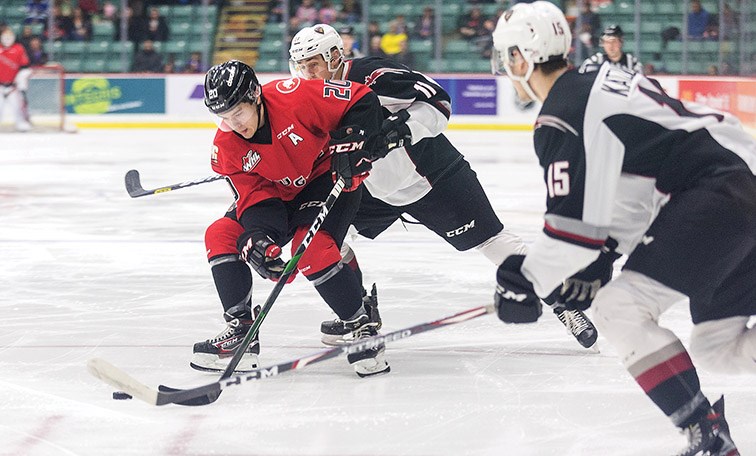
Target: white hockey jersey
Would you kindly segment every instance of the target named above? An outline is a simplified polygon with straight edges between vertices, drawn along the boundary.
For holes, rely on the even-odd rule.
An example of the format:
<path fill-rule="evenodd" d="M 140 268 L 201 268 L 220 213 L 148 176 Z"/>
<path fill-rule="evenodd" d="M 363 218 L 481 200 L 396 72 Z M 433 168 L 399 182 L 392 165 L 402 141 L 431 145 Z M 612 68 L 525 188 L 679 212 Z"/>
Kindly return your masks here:
<path fill-rule="evenodd" d="M 585 72 L 596 71 L 601 67 L 604 62 L 609 62 L 610 64 L 617 65 L 638 73 L 643 73 L 643 67 L 636 57 L 629 53 L 623 53 L 618 62 L 614 63 L 608 60 L 605 54 L 601 52 L 597 52 L 597 53 L 589 57 L 583 62 L 579 68 L 579 72 Z"/>
<path fill-rule="evenodd" d="M 543 231 L 530 249 L 521 271 L 533 283 L 538 296 L 545 297 L 565 279 L 588 265 L 598 256 L 600 248 L 609 236 L 619 241 L 618 252 L 629 254 L 639 242 L 663 205 L 675 194 L 693 186 L 702 178 L 735 170 L 747 170 L 756 175 L 756 142 L 732 115 L 668 97 L 655 81 L 621 67 L 606 63 L 596 72 L 568 71 L 557 80 L 543 105 L 535 126 L 534 143 L 547 187 L 547 207 Z"/>

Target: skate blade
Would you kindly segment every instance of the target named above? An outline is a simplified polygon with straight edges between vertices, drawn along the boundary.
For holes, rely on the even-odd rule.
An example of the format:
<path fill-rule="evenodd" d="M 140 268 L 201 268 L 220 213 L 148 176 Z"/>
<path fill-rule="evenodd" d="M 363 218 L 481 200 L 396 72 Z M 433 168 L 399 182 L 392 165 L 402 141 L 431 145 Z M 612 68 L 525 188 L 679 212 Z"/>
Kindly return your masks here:
<path fill-rule="evenodd" d="M 357 374 L 360 378 L 364 378 L 380 376 L 386 374 L 388 374 L 391 370 L 390 366 L 387 366 L 386 369 L 377 372 L 367 373 L 356 372 Z"/>
<path fill-rule="evenodd" d="M 228 366 L 228 362 L 232 358 L 219 358 L 215 355 L 199 353 L 195 353 L 190 363 L 190 367 L 196 370 L 204 372 L 224 372 Z M 253 354 L 246 354 L 233 371 L 236 373 L 247 373 L 259 368 L 259 360 L 257 355 Z"/>
<path fill-rule="evenodd" d="M 324 345 L 329 346 L 341 346 L 349 344 L 355 341 L 352 339 L 344 339 L 343 336 L 322 334 L 321 341 Z"/>

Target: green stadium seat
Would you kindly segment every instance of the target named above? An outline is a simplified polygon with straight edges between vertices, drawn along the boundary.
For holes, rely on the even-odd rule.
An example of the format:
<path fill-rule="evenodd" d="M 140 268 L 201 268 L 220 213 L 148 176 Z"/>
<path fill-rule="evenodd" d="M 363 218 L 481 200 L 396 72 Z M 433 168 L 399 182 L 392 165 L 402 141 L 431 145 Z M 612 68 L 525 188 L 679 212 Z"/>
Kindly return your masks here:
<path fill-rule="evenodd" d="M 285 65 L 282 63 L 280 59 L 270 58 L 262 59 L 264 58 L 259 58 L 254 67 L 256 72 L 279 72 L 288 71 L 288 68 L 283 69 Z"/>
<path fill-rule="evenodd" d="M 82 71 L 82 64 L 83 60 L 80 58 L 64 58 L 61 62 L 66 72 L 75 73 Z"/>
<path fill-rule="evenodd" d="M 424 53 L 430 55 L 433 49 L 433 40 L 410 39 L 408 45 L 410 53 L 411 52 L 414 54 Z"/>
<path fill-rule="evenodd" d="M 106 59 L 85 59 L 82 64 L 82 71 L 86 73 L 101 73 L 105 71 L 106 65 Z"/>
<path fill-rule="evenodd" d="M 275 54 L 280 53 L 284 43 L 280 40 L 264 40 L 260 43 L 259 50 L 262 53 L 273 53 Z"/>
<path fill-rule="evenodd" d="M 271 22 L 265 24 L 264 31 L 264 38 L 277 37 L 282 37 L 284 32 L 286 28 L 284 23 L 269 23 Z"/>
<path fill-rule="evenodd" d="M 93 39 L 100 38 L 108 38 L 112 39 L 115 34 L 115 28 L 114 24 L 110 21 L 105 21 L 101 22 L 96 22 L 92 24 L 92 31 Z"/>
<path fill-rule="evenodd" d="M 451 53 L 468 54 L 472 52 L 478 52 L 468 41 L 460 39 L 461 40 L 449 40 L 444 47 L 444 53 Z"/>
<path fill-rule="evenodd" d="M 74 58 L 79 58 L 84 56 L 88 50 L 89 44 L 88 42 L 68 41 L 64 41 L 62 48 L 62 54 L 64 59 L 67 59 L 69 57 Z"/>
<path fill-rule="evenodd" d="M 177 5 L 171 7 L 171 13 L 170 20 L 172 21 L 191 22 L 194 18 L 194 7 L 191 5 Z"/>
<path fill-rule="evenodd" d="M 105 71 L 111 73 L 120 73 L 130 71 L 131 59 L 127 59 L 125 66 L 122 62 L 120 58 L 111 58 L 106 60 Z"/>
<path fill-rule="evenodd" d="M 178 39 L 179 40 L 187 40 L 190 38 L 192 25 L 190 22 L 176 22 L 172 21 L 169 25 L 170 32 L 169 37 L 170 40 Z"/>
<path fill-rule="evenodd" d="M 190 33 L 192 40 L 198 40 L 202 39 L 204 33 L 208 40 L 212 39 L 214 32 L 215 25 L 211 23 L 203 23 L 196 21 L 192 24 Z"/>
<path fill-rule="evenodd" d="M 88 56 L 92 56 L 94 58 L 99 58 L 106 59 L 108 55 L 110 48 L 110 41 L 103 39 L 101 40 L 94 40 L 89 44 L 88 51 Z"/>
<path fill-rule="evenodd" d="M 165 42 L 163 46 L 163 52 L 165 55 L 174 54 L 178 58 L 182 56 L 188 52 L 187 42 L 182 40 L 170 40 L 172 41 Z"/>

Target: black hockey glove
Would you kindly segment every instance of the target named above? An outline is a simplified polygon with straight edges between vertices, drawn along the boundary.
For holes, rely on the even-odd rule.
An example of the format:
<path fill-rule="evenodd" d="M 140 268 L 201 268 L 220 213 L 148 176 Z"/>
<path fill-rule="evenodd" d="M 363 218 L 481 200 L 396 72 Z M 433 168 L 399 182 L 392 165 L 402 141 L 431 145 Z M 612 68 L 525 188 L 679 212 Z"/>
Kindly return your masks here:
<path fill-rule="evenodd" d="M 254 270 L 263 278 L 277 281 L 283 273 L 285 264 L 280 257 L 282 252 L 281 247 L 276 244 L 269 236 L 259 232 L 252 232 L 246 231 L 237 239 L 237 246 L 240 252 L 242 259 L 251 265 Z"/>
<path fill-rule="evenodd" d="M 565 280 L 559 291 L 557 300 L 562 303 L 570 310 L 578 309 L 583 311 L 589 308 L 599 289 L 611 280 L 613 272 L 613 263 L 622 255 L 615 251 L 618 244 L 614 239 L 608 238 L 601 250 L 599 257 L 587 267 Z"/>
<path fill-rule="evenodd" d="M 329 150 L 332 154 L 331 163 L 331 169 L 334 181 L 341 176 L 345 181 L 344 191 L 355 191 L 367 177 L 372 167 L 372 162 L 368 138 L 365 135 L 365 131 L 356 126 L 349 126 L 330 132 L 331 138 L 329 145 Z"/>
<path fill-rule="evenodd" d="M 396 148 L 403 147 L 411 144 L 411 131 L 406 123 L 410 116 L 406 109 L 402 109 L 391 115 L 384 120 L 381 127 L 381 133 L 384 138 L 384 142 L 385 146 L 378 153 L 380 158 L 384 157 L 388 152 Z"/>
<path fill-rule="evenodd" d="M 537 321 L 542 313 L 542 306 L 541 301 L 534 291 L 532 283 L 521 274 L 521 268 L 525 255 L 511 255 L 500 265 L 497 271 L 497 286 L 494 299 L 499 319 L 508 323 L 531 323 Z"/>

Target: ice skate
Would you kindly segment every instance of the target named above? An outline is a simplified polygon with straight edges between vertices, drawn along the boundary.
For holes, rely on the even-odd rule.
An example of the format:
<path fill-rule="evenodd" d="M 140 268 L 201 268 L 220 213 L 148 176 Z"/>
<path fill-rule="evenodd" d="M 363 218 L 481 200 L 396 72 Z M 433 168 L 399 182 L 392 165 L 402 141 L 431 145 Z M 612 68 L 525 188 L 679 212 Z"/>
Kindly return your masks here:
<path fill-rule="evenodd" d="M 226 328 L 214 338 L 193 344 L 193 356 L 190 366 L 199 371 L 223 372 L 239 346 L 251 327 L 253 320 L 249 319 L 234 318 L 227 322 Z M 248 372 L 259 367 L 258 357 L 260 350 L 259 335 L 256 335 L 247 348 L 241 360 L 234 371 L 240 373 Z"/>
<path fill-rule="evenodd" d="M 347 360 L 353 367 L 358 376 L 366 377 L 390 372 L 390 367 L 384 357 L 385 347 L 385 343 L 380 343 L 369 346 L 363 351 L 356 352 L 347 354 Z M 371 321 L 366 313 L 355 319 L 341 322 L 344 328 L 351 333 L 351 338 L 356 342 L 362 339 L 367 339 L 378 334 L 377 324 Z"/>
<path fill-rule="evenodd" d="M 558 318 L 583 347 L 590 348 L 595 345 L 598 337 L 598 331 L 588 317 L 579 309 L 570 310 L 562 303 L 557 302 L 552 306 L 552 310 Z"/>
<path fill-rule="evenodd" d="M 688 440 L 688 447 L 675 456 L 740 456 L 739 452 L 730 436 L 729 427 L 724 415 L 724 399 L 722 396 L 717 402 L 713 404 L 710 412 L 699 421 L 683 429 L 682 432 Z"/>
<path fill-rule="evenodd" d="M 347 344 L 353 342 L 352 332 L 344 327 L 344 322 L 339 319 L 329 320 L 321 322 L 321 340 L 324 345 L 335 346 Z M 368 296 L 367 291 L 363 290 L 363 304 L 368 315 L 371 323 L 375 324 L 375 329 L 379 330 L 383 324 L 377 307 L 378 303 L 377 298 L 377 289 L 374 283 Z"/>

